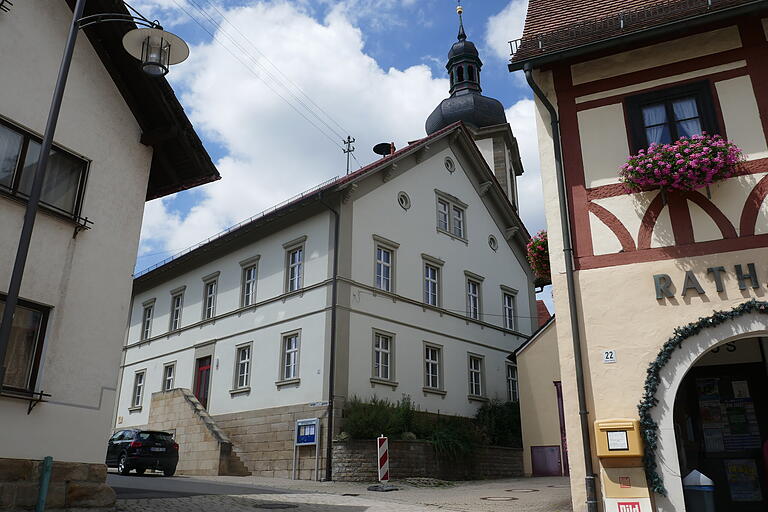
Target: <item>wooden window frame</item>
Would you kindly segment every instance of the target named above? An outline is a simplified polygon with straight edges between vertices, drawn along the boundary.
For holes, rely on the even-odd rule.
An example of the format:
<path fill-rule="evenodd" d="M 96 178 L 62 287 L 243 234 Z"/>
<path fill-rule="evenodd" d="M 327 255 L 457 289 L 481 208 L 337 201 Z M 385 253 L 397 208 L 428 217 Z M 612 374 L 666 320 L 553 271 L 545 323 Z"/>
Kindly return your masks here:
<path fill-rule="evenodd" d="M 482 355 L 474 353 L 468 353 L 467 361 L 468 367 L 468 394 L 470 397 L 481 398 L 485 397 L 487 393 L 485 379 L 485 357 Z M 479 378 L 477 384 L 479 387 L 479 393 L 475 393 L 473 387 L 475 383 L 473 380 L 473 374 L 478 374 Z M 475 369 L 472 366 L 473 360 L 479 361 L 479 368 Z"/>
<path fill-rule="evenodd" d="M 15 386 L 3 385 L 0 381 L 0 391 L 7 390 L 19 393 L 30 393 L 35 391 L 42 361 L 42 355 L 47 334 L 47 328 L 52 308 L 19 298 L 17 302 L 17 307 L 21 307 L 35 311 L 41 314 L 41 319 L 39 324 L 35 341 L 35 348 L 30 362 L 29 377 L 26 388 L 20 388 Z M 0 293 L 0 302 L 5 303 L 7 295 Z M 0 364 L 4 363 L 0 360 Z"/>
<path fill-rule="evenodd" d="M 240 307 L 246 307 L 254 305 L 256 302 L 259 275 L 258 271 L 260 256 L 258 255 L 240 262 L 241 274 Z M 248 280 L 248 274 L 250 270 L 253 270 L 254 275 L 252 279 Z M 250 295 L 250 299 L 248 299 L 249 293 L 249 285 L 252 285 L 252 289 Z"/>
<path fill-rule="evenodd" d="M 444 234 L 461 241 L 468 243 L 468 228 L 467 215 L 468 205 L 452 195 L 435 189 L 436 200 L 435 205 L 436 211 L 436 227 L 437 231 Z M 447 229 L 440 226 L 440 211 L 439 207 L 441 203 L 446 204 L 448 208 L 447 213 Z M 455 211 L 461 211 L 461 234 L 455 233 L 456 228 Z"/>
<path fill-rule="evenodd" d="M 235 356 L 233 377 L 233 391 L 241 391 L 250 389 L 250 382 L 253 364 L 253 355 L 252 342 L 249 342 L 240 344 L 235 347 Z M 247 370 L 245 376 L 245 380 L 243 384 L 240 383 L 241 372 L 240 371 L 242 362 L 240 358 L 241 353 L 246 350 L 248 351 L 248 358 L 245 362 L 247 366 Z"/>
<path fill-rule="evenodd" d="M 373 286 L 378 290 L 390 293 L 396 293 L 396 269 L 397 251 L 399 244 L 383 237 L 373 234 L 374 250 Z M 389 265 L 390 272 L 389 281 L 389 289 L 382 288 L 378 284 L 378 270 L 379 264 L 378 253 L 380 249 L 390 252 L 391 255 Z"/>
<path fill-rule="evenodd" d="M 424 388 L 425 390 L 444 391 L 444 383 L 443 372 L 444 360 L 443 347 L 444 346 L 428 342 L 424 342 L 422 351 Z M 437 372 L 436 376 L 438 381 L 436 387 L 431 385 L 430 378 L 433 375 L 428 372 L 427 364 L 437 364 Z M 436 350 L 437 354 L 437 360 L 429 359 L 428 358 L 427 350 Z"/>
<path fill-rule="evenodd" d="M 285 251 L 285 272 L 284 293 L 292 293 L 301 291 L 305 286 L 306 247 L 307 236 L 305 235 L 282 245 Z M 293 266 L 298 266 L 298 284 L 296 288 L 292 288 L 291 270 Z M 302 251 L 299 263 L 295 264 L 291 264 L 291 254 L 298 250 Z"/>
<path fill-rule="evenodd" d="M 135 371 L 134 376 L 134 382 L 132 387 L 131 404 L 130 410 L 139 410 L 143 407 L 143 402 L 146 386 L 146 369 Z M 139 376 L 141 376 L 141 383 L 139 383 Z M 139 398 L 137 401 L 137 394 Z M 140 393 L 138 392 L 140 387 Z"/>
<path fill-rule="evenodd" d="M 519 377 L 517 364 L 507 361 L 505 365 L 505 377 L 507 385 L 507 392 L 509 401 L 512 402 L 519 403 L 519 399 L 520 395 L 519 390 Z M 514 378 L 510 378 L 510 368 L 514 368 Z"/>
<path fill-rule="evenodd" d="M 163 369 L 161 386 L 161 390 L 165 392 L 175 388 L 174 387 L 176 382 L 176 361 L 171 362 L 163 364 Z M 172 368 L 171 384 L 170 388 L 166 385 L 169 379 L 167 377 L 167 373 L 168 368 Z"/>
<path fill-rule="evenodd" d="M 170 293 L 171 297 L 169 319 L 169 332 L 173 332 L 179 330 L 182 326 L 181 321 L 182 323 L 184 300 L 184 295 L 186 287 L 185 286 L 172 290 Z M 176 301 L 178 298 L 178 308 L 176 305 Z M 178 317 L 176 314 L 178 311 Z"/>
<path fill-rule="evenodd" d="M 216 315 L 216 310 L 218 294 L 218 283 L 220 272 L 217 271 L 202 278 L 203 286 L 201 320 L 205 321 L 214 319 Z M 210 285 L 213 285 L 212 303 L 210 308 L 208 306 L 208 298 L 211 296 L 208 291 Z M 211 310 L 209 316 L 208 311 L 209 309 Z"/>
<path fill-rule="evenodd" d="M 287 332 L 281 334 L 280 363 L 280 370 L 278 384 L 298 382 L 300 379 L 301 343 L 301 329 Z M 295 370 L 293 375 L 286 377 L 286 373 L 285 373 L 288 357 L 287 341 L 295 336 L 296 339 L 296 348 L 291 350 L 296 352 L 295 363 Z"/>
<path fill-rule="evenodd" d="M 155 307 L 156 299 L 153 299 L 146 301 L 142 304 L 141 329 L 140 334 L 140 341 L 146 341 L 152 337 L 152 328 L 154 320 Z"/>

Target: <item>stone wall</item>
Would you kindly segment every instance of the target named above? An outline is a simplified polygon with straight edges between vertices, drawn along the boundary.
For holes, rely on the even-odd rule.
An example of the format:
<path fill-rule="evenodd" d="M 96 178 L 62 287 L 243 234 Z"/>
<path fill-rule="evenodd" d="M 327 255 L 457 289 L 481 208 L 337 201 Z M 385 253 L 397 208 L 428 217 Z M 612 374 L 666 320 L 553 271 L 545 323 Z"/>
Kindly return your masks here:
<path fill-rule="evenodd" d="M 296 478 L 308 480 L 324 479 L 325 458 L 327 407 L 308 404 L 295 405 L 219 415 L 214 417 L 217 424 L 233 442 L 239 455 L 253 475 L 269 477 L 292 478 L 294 450 L 294 428 L 297 420 L 316 418 L 321 419 L 318 471 L 315 471 L 315 447 L 300 447 L 296 469 Z M 340 410 L 343 404 L 340 399 L 336 411 L 336 418 L 340 418 Z M 338 433 L 338 420 L 335 429 Z"/>
<path fill-rule="evenodd" d="M 100 511 L 114 510 L 115 500 L 115 492 L 105 483 L 107 470 L 105 465 L 54 461 L 46 503 L 45 510 L 52 512 L 75 509 L 79 510 Z M 42 461 L 33 460 L 0 458 L 0 510 L 34 510 L 38 498 Z"/>
<path fill-rule="evenodd" d="M 208 476 L 225 475 L 248 475 L 249 472 L 240 459 L 230 440 L 205 410 L 190 390 L 178 388 L 169 391 L 153 393 L 150 408 L 148 429 L 172 432 L 176 441 L 179 445 L 179 462 L 177 468 L 179 474 Z"/>
<path fill-rule="evenodd" d="M 448 461 L 437 457 L 431 444 L 425 441 L 389 441 L 390 475 L 392 479 L 401 479 L 415 477 L 429 477 L 447 480 L 466 480 L 516 477 L 523 476 L 522 450 L 515 448 L 493 447 L 479 447 L 470 460 Z M 377 446 L 375 440 L 353 440 L 355 441 L 334 442 L 333 451 L 333 480 L 338 481 L 374 481 L 378 480 L 377 469 Z"/>

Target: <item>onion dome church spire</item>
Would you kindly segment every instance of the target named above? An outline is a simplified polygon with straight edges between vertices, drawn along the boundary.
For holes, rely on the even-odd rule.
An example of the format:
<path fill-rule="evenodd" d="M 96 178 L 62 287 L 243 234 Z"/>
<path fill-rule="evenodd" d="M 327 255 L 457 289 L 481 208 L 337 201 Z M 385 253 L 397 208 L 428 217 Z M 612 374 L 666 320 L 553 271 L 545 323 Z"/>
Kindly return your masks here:
<path fill-rule="evenodd" d="M 457 121 L 462 121 L 471 127 L 478 128 L 507 123 L 503 105 L 498 100 L 481 95 L 480 72 L 483 64 L 475 44 L 467 39 L 463 23 L 463 7 L 459 4 L 457 11 L 459 18 L 459 24 L 458 41 L 453 44 L 448 54 L 448 61 L 446 65 L 450 79 L 450 97 L 443 100 L 428 118 L 425 126 L 427 134 L 431 134 Z"/>

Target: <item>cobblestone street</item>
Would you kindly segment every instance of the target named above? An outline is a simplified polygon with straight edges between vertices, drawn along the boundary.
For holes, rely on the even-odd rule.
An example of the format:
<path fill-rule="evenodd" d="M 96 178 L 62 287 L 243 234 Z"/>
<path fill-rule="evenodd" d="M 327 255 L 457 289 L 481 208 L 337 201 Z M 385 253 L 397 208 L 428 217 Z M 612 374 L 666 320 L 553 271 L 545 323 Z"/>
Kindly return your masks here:
<path fill-rule="evenodd" d="M 367 484 L 351 483 L 328 483 L 245 477 L 214 477 L 206 478 L 184 477 L 184 479 L 231 484 L 254 484 L 261 487 L 272 486 L 287 490 L 289 494 L 257 494 L 234 496 L 197 496 L 174 498 L 118 500 L 117 512 L 233 512 L 267 510 L 294 510 L 298 512 L 388 512 L 395 510 L 399 512 L 423 512 L 438 509 L 460 512 L 508 512 L 571 512 L 571 507 L 566 478 L 511 479 L 476 482 L 463 482 L 445 487 L 417 487 L 404 482 L 394 482 L 401 490 L 387 493 L 368 492 Z"/>

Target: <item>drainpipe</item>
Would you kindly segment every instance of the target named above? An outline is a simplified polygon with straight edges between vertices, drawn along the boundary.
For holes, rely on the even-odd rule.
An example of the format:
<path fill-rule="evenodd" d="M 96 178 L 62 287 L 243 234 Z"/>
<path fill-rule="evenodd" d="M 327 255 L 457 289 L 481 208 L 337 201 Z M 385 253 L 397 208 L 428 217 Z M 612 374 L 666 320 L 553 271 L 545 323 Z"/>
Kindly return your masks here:
<path fill-rule="evenodd" d="M 334 216 L 334 245 L 331 311 L 331 331 L 329 363 L 329 391 L 326 454 L 325 481 L 332 481 L 332 460 L 334 417 L 335 370 L 337 309 L 338 281 L 339 237 L 340 223 L 340 217 L 338 211 L 324 201 L 321 194 L 320 201 Z"/>
<path fill-rule="evenodd" d="M 559 200 L 561 227 L 563 235 L 563 248 L 565 263 L 565 269 L 571 326 L 577 386 L 578 401 L 585 470 L 586 503 L 588 512 L 597 512 L 596 489 L 596 479 L 593 467 L 590 434 L 589 414 L 586 404 L 586 395 L 579 322 L 575 293 L 573 258 L 572 237 L 569 220 L 567 199 L 565 193 L 565 184 L 558 114 L 552 104 L 538 85 L 534 81 L 530 63 L 526 63 L 523 69 L 528 83 L 536 96 L 549 112 L 552 133 Z"/>

